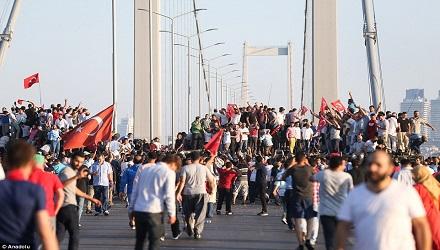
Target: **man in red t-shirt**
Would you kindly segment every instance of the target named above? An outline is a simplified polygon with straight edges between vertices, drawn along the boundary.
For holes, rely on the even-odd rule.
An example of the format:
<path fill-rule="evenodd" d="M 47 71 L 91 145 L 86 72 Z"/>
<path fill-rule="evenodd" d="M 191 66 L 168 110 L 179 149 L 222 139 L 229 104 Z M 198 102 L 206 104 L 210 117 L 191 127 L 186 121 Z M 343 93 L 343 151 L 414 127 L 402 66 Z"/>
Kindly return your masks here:
<path fill-rule="evenodd" d="M 226 202 L 226 215 L 232 215 L 231 207 L 232 199 L 232 191 L 233 193 L 232 186 L 233 182 L 236 178 L 238 175 L 237 171 L 236 171 L 232 169 L 233 165 L 231 162 L 227 162 L 225 166 L 225 168 L 218 168 L 219 178 L 219 183 L 218 187 L 219 195 L 217 206 L 217 214 L 221 214 L 221 210 L 224 199 Z"/>
<path fill-rule="evenodd" d="M 29 176 L 29 181 L 35 184 L 39 185 L 43 188 L 45 195 L 46 205 L 46 209 L 49 215 L 52 228 L 55 230 L 56 220 L 56 216 L 64 201 L 64 195 L 63 186 L 61 182 L 58 177 L 54 174 L 44 171 L 44 166 L 45 160 L 43 156 L 38 154 L 34 158 L 34 168 L 32 173 L 30 177 Z M 55 201 L 55 195 L 56 197 L 56 204 Z"/>
<path fill-rule="evenodd" d="M 257 150 L 258 135 L 259 127 L 258 125 L 254 124 L 252 124 L 249 129 L 249 147 L 251 150 L 251 155 L 254 155 Z"/>
<path fill-rule="evenodd" d="M 373 137 L 377 136 L 377 132 L 378 126 L 375 113 L 370 115 L 370 120 L 367 125 L 366 132 L 367 134 L 367 138 L 371 140 Z"/>

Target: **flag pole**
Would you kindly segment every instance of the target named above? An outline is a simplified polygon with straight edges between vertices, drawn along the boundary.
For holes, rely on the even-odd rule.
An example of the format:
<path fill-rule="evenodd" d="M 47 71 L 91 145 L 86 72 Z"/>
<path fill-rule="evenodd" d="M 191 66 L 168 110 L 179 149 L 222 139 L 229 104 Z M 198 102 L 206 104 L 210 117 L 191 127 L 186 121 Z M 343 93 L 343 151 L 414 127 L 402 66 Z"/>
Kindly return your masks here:
<path fill-rule="evenodd" d="M 39 88 L 39 98 L 40 106 L 43 106 L 42 98 L 41 83 L 38 84 Z"/>
<path fill-rule="evenodd" d="M 117 0 L 112 0 L 112 4 L 111 2 L 112 8 L 112 76 L 113 90 L 112 101 L 114 106 L 113 117 L 112 126 L 112 130 L 113 132 L 117 132 L 117 75 L 116 54 L 116 5 L 115 1 Z"/>

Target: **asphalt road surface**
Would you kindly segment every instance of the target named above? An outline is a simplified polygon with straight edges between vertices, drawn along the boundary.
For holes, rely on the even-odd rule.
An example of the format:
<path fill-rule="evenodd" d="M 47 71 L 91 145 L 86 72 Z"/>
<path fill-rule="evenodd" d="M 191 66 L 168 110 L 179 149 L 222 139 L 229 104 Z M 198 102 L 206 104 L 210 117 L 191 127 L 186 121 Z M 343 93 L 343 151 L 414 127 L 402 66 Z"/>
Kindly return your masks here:
<path fill-rule="evenodd" d="M 206 224 L 201 240 L 195 240 L 189 237 L 184 233 L 178 241 L 171 238 L 170 226 L 166 224 L 166 240 L 161 244 L 161 249 L 177 249 L 181 250 L 192 249 L 207 249 L 211 250 L 224 249 L 238 250 L 253 249 L 274 249 L 279 250 L 286 249 L 293 250 L 298 246 L 295 233 L 288 230 L 287 226 L 281 223 L 281 207 L 269 204 L 269 216 L 265 217 L 261 217 L 256 215 L 262 208 L 258 205 L 237 205 L 233 206 L 233 210 L 234 214 L 230 216 L 220 215 L 216 215 L 211 224 Z M 124 205 L 119 204 L 115 204 L 110 211 L 110 216 L 103 216 L 83 215 L 81 223 L 82 225 L 80 232 L 80 250 L 105 249 L 134 249 L 135 239 L 135 231 L 130 229 L 128 225 L 127 210 Z M 316 249 L 325 249 L 322 232 L 320 232 Z M 66 237 L 63 242 L 62 249 L 67 249 L 66 245 L 68 236 L 66 232 Z"/>

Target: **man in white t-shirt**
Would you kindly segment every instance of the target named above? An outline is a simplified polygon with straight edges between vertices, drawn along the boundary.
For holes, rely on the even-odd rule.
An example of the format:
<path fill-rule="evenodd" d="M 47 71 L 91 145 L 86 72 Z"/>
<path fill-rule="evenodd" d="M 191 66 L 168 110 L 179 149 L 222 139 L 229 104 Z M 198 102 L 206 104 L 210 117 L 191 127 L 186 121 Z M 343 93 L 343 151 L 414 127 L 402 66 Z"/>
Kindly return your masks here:
<path fill-rule="evenodd" d="M 314 132 L 309 123 L 306 123 L 301 129 L 301 134 L 303 146 L 306 153 L 309 153 L 310 145 L 311 141 L 313 137 Z"/>
<path fill-rule="evenodd" d="M 231 124 L 236 125 L 238 125 L 240 121 L 241 115 L 239 111 L 237 109 L 235 114 L 233 114 L 233 116 L 231 118 Z"/>
<path fill-rule="evenodd" d="M 393 179 L 394 179 L 398 182 L 408 186 L 412 186 L 416 183 L 414 181 L 412 172 L 413 168 L 410 160 L 405 158 L 404 157 L 401 161 L 401 170 L 393 174 Z"/>
<path fill-rule="evenodd" d="M 111 142 L 108 144 L 109 150 L 114 156 L 117 151 L 118 154 L 121 148 L 121 144 L 118 140 L 118 136 L 117 135 L 113 135 L 112 138 Z"/>
<path fill-rule="evenodd" d="M 241 124 L 240 134 L 241 136 L 241 140 L 240 149 L 242 152 L 246 152 L 247 150 L 248 145 L 248 141 L 249 129 L 247 127 L 246 123 L 242 123 L 244 124 Z"/>
<path fill-rule="evenodd" d="M 397 130 L 399 126 L 397 119 L 397 114 L 394 112 L 393 112 L 388 119 L 389 124 L 388 139 L 388 147 L 394 152 L 398 151 L 397 150 Z"/>
<path fill-rule="evenodd" d="M 283 126 L 284 124 L 285 118 L 284 110 L 285 112 L 285 110 L 282 106 L 281 108 L 280 106 L 278 114 L 277 112 L 276 114 L 276 118 L 275 123 L 276 126 L 280 125 Z"/>
<path fill-rule="evenodd" d="M 69 125 L 67 121 L 63 118 L 61 114 L 60 114 L 59 118 L 55 121 L 55 125 L 59 128 L 61 129 L 65 128 L 63 129 L 68 129 L 69 127 Z"/>
<path fill-rule="evenodd" d="M 415 189 L 396 182 L 390 178 L 394 168 L 391 157 L 384 151 L 374 152 L 368 162 L 367 182 L 358 186 L 350 193 L 339 211 L 338 216 L 339 222 L 337 227 L 336 240 L 336 249 L 344 249 L 347 239 L 349 231 L 353 224 L 355 232 L 355 245 L 354 249 L 363 250 L 369 250 L 373 249 L 384 250 L 394 250 L 431 249 L 432 240 L 429 225 L 426 218 L 426 213 L 420 198 Z"/>

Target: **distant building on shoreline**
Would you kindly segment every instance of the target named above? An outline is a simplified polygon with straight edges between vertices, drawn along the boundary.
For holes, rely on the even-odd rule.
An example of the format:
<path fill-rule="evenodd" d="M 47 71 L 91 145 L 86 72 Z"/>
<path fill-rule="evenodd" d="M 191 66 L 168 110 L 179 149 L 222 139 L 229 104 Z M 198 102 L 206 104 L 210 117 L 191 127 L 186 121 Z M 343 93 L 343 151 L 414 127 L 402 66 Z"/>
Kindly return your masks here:
<path fill-rule="evenodd" d="M 431 104 L 425 97 L 424 93 L 424 89 L 407 89 L 405 98 L 403 100 L 400 104 L 400 112 L 407 112 L 409 117 L 413 117 L 414 111 L 419 111 L 421 117 L 427 121 L 431 121 L 430 117 L 431 115 Z M 422 134 L 429 138 L 430 136 L 430 129 L 425 126 L 422 126 Z"/>
<path fill-rule="evenodd" d="M 431 105 L 430 123 L 436 130 L 432 132 L 431 131 L 430 139 L 435 146 L 440 147 L 440 130 L 439 132 L 440 126 L 440 90 L 436 99 L 431 100 L 430 107 Z"/>
<path fill-rule="evenodd" d="M 117 128 L 117 132 L 119 133 L 121 137 L 126 136 L 130 133 L 133 133 L 133 118 L 125 117 L 127 118 L 122 118 L 118 124 Z"/>

